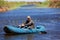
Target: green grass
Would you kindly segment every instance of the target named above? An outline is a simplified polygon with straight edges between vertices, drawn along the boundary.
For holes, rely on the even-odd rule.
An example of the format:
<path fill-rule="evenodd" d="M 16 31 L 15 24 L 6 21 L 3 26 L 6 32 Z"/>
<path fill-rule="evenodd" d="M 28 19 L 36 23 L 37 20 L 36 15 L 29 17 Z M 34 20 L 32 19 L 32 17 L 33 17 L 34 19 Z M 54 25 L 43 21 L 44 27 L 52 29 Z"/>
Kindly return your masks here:
<path fill-rule="evenodd" d="M 10 2 L 10 9 L 15 9 L 24 5 L 27 5 L 27 2 Z M 36 6 L 35 7 L 45 8 L 48 7 L 48 2 L 43 2 L 40 4 L 41 3 L 36 3 Z M 14 6 L 13 7 L 13 5 L 14 5 Z"/>
<path fill-rule="evenodd" d="M 27 5 L 27 2 L 6 2 L 5 6 L 9 7 L 9 10 L 11 10 L 15 9 L 24 5 Z M 48 2 L 42 2 L 41 4 L 39 3 L 34 4 L 37 5 L 34 7 L 38 7 L 43 8 L 48 7 Z"/>
<path fill-rule="evenodd" d="M 9 8 L 10 6 L 10 10 L 15 9 L 22 6 L 26 4 L 27 3 L 21 2 L 11 2 L 9 3 L 8 4 Z"/>

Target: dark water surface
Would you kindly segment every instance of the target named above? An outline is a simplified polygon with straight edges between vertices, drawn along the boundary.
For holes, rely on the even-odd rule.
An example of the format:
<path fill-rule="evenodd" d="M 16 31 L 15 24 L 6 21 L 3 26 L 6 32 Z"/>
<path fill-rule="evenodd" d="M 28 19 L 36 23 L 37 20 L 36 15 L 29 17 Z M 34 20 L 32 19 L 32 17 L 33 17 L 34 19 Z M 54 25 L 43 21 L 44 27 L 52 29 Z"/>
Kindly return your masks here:
<path fill-rule="evenodd" d="M 32 9 L 24 8 L 20 8 L 13 10 L 9 11 L 2 13 L 4 12 L 0 13 L 0 40 L 60 40 L 60 8 L 30 8 Z M 4 33 L 3 29 L 5 25 L 18 25 L 25 21 L 26 20 L 26 16 L 27 16 L 30 15 L 34 21 L 35 23 L 35 27 L 38 25 L 44 25 L 46 28 L 47 34 L 38 34 L 40 33 L 34 34 L 27 34 L 13 35 L 9 35 Z"/>

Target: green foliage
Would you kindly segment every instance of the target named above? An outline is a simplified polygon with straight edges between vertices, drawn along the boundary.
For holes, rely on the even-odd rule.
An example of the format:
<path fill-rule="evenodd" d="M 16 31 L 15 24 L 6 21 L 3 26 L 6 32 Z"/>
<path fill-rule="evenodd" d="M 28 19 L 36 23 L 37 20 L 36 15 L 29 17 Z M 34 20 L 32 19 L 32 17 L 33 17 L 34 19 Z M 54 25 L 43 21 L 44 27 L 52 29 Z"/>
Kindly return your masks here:
<path fill-rule="evenodd" d="M 4 1 L 2 0 L 0 0 L 0 5 L 1 7 L 4 3 Z"/>

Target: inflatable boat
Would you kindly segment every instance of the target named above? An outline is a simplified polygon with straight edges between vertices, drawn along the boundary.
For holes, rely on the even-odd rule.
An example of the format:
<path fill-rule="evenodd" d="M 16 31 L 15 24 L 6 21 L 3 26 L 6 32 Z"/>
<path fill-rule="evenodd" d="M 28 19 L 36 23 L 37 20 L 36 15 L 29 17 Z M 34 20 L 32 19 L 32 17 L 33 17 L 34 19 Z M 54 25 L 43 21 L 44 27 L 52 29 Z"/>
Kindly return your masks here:
<path fill-rule="evenodd" d="M 16 26 L 6 25 L 8 26 L 4 26 L 4 32 L 7 33 L 16 33 L 14 34 L 18 33 L 19 34 L 24 33 L 22 34 L 27 33 L 40 33 L 38 32 L 46 33 L 45 27 L 41 25 L 37 26 L 34 28 L 33 29 L 29 28 L 21 28 Z"/>

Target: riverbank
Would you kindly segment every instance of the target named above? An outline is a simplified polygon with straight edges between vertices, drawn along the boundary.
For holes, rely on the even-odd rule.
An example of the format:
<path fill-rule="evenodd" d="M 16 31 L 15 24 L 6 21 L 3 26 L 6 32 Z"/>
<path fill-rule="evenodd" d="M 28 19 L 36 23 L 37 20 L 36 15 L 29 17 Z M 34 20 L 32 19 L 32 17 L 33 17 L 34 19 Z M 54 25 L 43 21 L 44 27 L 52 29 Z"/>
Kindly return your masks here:
<path fill-rule="evenodd" d="M 17 8 L 22 7 L 24 6 L 25 7 L 26 5 L 36 5 L 34 7 L 37 7 L 37 8 L 44 8 L 47 7 L 47 5 L 45 5 L 46 3 L 42 3 L 42 2 L 6 2 L 5 5 L 3 4 L 3 6 L 0 8 L 0 12 L 6 12 L 6 11 L 13 10 Z M 4 6 L 4 7 L 3 7 Z M 30 6 L 29 7 L 30 7 Z"/>
<path fill-rule="evenodd" d="M 11 10 L 13 10 L 19 7 L 20 5 L 8 6 L 8 5 L 5 7 L 0 7 L 0 12 L 5 12 Z"/>
<path fill-rule="evenodd" d="M 0 10 L 0 12 L 4 12 L 9 10 L 9 8 L 7 7 L 1 7 Z"/>
<path fill-rule="evenodd" d="M 25 5 L 25 2 L 6 2 L 6 3 L 0 6 L 0 12 L 5 12 L 11 10 L 13 10 L 17 8 L 23 6 L 21 5 Z"/>

